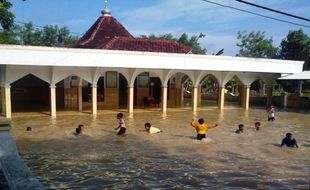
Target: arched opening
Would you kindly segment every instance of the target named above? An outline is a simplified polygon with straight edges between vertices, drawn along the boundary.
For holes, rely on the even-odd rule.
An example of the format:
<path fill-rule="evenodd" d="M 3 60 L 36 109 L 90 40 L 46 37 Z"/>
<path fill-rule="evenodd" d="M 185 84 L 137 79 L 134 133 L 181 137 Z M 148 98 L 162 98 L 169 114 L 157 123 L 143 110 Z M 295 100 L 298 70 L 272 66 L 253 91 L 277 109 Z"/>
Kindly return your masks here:
<path fill-rule="evenodd" d="M 56 84 L 56 104 L 57 110 L 65 110 L 78 111 L 91 110 L 92 101 L 91 84 L 77 76 L 73 75 L 68 77 L 63 80 L 62 80 Z"/>
<path fill-rule="evenodd" d="M 263 80 L 259 79 L 257 79 L 251 84 L 250 89 L 250 106 L 255 106 L 264 107 L 266 106 L 267 98 L 267 89 L 266 85 Z"/>
<path fill-rule="evenodd" d="M 49 84 L 46 82 L 35 76 L 31 74 L 29 74 L 16 81 L 11 84 L 11 94 L 12 112 L 27 112 L 31 111 L 40 112 L 49 112 L 50 108 L 50 102 L 49 98 L 50 98 Z"/>
<path fill-rule="evenodd" d="M 135 79 L 134 86 L 134 105 L 137 107 L 160 107 L 161 98 L 162 94 L 162 86 L 161 79 L 155 74 L 157 73 L 149 72 L 143 72 L 138 75 Z"/>
<path fill-rule="evenodd" d="M 168 81 L 168 107 L 191 107 L 192 105 L 193 87 L 193 83 L 189 76 L 183 73 L 179 72 L 173 75 L 172 75 Z"/>
<path fill-rule="evenodd" d="M 209 74 L 202 79 L 200 85 L 200 89 L 201 99 L 200 103 L 197 104 L 201 106 L 217 106 L 218 104 L 218 98 L 219 84 L 215 76 Z"/>
<path fill-rule="evenodd" d="M 126 78 L 120 73 L 119 74 L 119 108 L 127 108 L 128 100 L 128 83 Z"/>
<path fill-rule="evenodd" d="M 228 105 L 241 106 L 241 102 L 242 102 L 241 98 L 242 90 L 242 83 L 238 77 L 236 76 L 233 77 L 233 78 L 228 81 L 225 85 L 225 104 Z"/>
<path fill-rule="evenodd" d="M 128 83 L 126 77 L 122 74 L 116 71 L 106 71 L 106 72 L 102 74 L 99 78 L 97 82 L 97 104 L 98 110 L 109 109 L 126 108 L 127 106 L 128 92 Z"/>

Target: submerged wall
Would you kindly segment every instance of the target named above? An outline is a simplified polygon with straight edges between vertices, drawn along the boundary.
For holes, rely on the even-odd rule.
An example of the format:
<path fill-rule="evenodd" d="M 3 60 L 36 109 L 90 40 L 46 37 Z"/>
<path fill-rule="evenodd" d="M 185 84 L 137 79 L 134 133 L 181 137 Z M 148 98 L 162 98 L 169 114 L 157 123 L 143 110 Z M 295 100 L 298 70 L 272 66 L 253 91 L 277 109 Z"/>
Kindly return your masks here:
<path fill-rule="evenodd" d="M 0 189 L 7 190 L 5 189 L 12 190 L 41 190 L 45 189 L 41 183 L 34 177 L 28 167 L 24 163 L 20 157 L 17 150 L 15 142 L 12 138 L 9 133 L 10 129 L 10 121 L 0 116 L 0 175 Z"/>

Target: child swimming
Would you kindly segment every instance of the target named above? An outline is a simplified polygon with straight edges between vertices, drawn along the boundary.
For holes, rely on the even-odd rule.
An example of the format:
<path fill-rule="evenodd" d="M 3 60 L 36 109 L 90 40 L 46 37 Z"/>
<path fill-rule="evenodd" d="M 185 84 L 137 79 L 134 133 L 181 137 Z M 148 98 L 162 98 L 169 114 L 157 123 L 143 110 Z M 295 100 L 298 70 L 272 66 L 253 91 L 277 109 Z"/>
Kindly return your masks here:
<path fill-rule="evenodd" d="M 259 122 L 255 122 L 254 127 L 255 130 L 258 131 L 260 130 L 261 123 Z"/>
<path fill-rule="evenodd" d="M 245 132 L 244 131 L 244 125 L 243 124 L 239 124 L 238 127 L 238 129 L 234 132 L 238 134 Z"/>
<path fill-rule="evenodd" d="M 157 133 L 162 132 L 161 130 L 155 127 L 151 126 L 151 124 L 149 123 L 145 123 L 145 129 L 148 133 L 153 134 Z"/>
<path fill-rule="evenodd" d="M 123 113 L 118 113 L 117 116 L 117 120 L 119 124 L 119 126 L 115 128 L 115 130 L 119 129 L 119 132 L 118 130 L 117 135 L 125 135 L 126 131 L 126 127 Z"/>
<path fill-rule="evenodd" d="M 291 133 L 286 133 L 286 137 L 282 140 L 282 142 L 280 146 L 281 147 L 285 145 L 288 147 L 294 147 L 298 148 L 297 141 L 296 142 L 295 138 L 293 138 Z"/>
<path fill-rule="evenodd" d="M 80 124 L 75 130 L 75 135 L 77 135 L 82 134 L 84 129 L 84 125 Z"/>

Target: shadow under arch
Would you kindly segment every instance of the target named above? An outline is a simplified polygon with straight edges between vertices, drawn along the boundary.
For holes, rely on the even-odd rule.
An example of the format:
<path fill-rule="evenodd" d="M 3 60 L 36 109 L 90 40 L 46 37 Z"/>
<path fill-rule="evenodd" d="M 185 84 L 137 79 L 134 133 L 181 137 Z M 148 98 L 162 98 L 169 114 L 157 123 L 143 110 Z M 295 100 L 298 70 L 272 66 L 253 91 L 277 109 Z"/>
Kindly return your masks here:
<path fill-rule="evenodd" d="M 251 83 L 250 90 L 250 106 L 265 107 L 266 107 L 267 103 L 267 97 L 268 93 L 267 91 L 268 89 L 266 83 L 261 79 L 259 78 L 257 79 Z"/>
<path fill-rule="evenodd" d="M 225 85 L 225 104 L 228 105 L 237 106 L 241 106 L 242 90 L 243 84 L 239 77 L 237 75 L 233 75 L 228 81 Z"/>
<path fill-rule="evenodd" d="M 162 80 L 160 76 L 156 72 L 149 70 L 146 71 L 137 73 L 136 77 L 134 79 L 134 106 L 137 107 L 160 107 L 160 103 L 162 102 Z"/>
<path fill-rule="evenodd" d="M 211 74 L 206 74 L 202 79 L 200 82 L 200 103 L 198 100 L 198 105 L 200 104 L 201 107 L 208 106 L 217 106 L 218 104 L 219 85 L 218 79 L 213 75 Z"/>
<path fill-rule="evenodd" d="M 168 107 L 191 107 L 192 105 L 193 83 L 192 79 L 190 77 L 187 73 L 180 71 L 178 71 L 171 75 L 167 82 L 168 90 L 168 97 L 167 95 L 168 101 Z"/>
<path fill-rule="evenodd" d="M 109 109 L 125 108 L 127 107 L 128 95 L 128 81 L 126 77 L 120 72 L 113 70 L 106 70 L 105 72 L 100 75 L 97 81 L 97 102 L 98 110 Z"/>
<path fill-rule="evenodd" d="M 48 114 L 50 110 L 50 103 L 49 105 L 50 99 L 50 84 L 38 77 L 32 74 L 29 74 L 11 83 L 11 96 L 12 108 L 12 112 L 42 112 Z"/>
<path fill-rule="evenodd" d="M 91 89 L 92 85 L 91 83 L 76 75 L 72 74 L 61 80 L 56 83 L 56 104 L 57 110 L 79 111 L 91 110 L 92 101 L 92 96 Z"/>

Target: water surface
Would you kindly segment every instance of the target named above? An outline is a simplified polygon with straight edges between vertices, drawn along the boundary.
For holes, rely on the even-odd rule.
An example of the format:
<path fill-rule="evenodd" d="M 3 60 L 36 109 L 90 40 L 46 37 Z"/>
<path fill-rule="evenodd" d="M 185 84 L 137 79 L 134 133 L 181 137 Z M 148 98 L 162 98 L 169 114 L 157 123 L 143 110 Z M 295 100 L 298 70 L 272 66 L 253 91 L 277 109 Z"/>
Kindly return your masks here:
<path fill-rule="evenodd" d="M 267 115 L 264 109 L 252 109 L 246 113 L 243 109 L 230 107 L 223 111 L 213 108 L 199 110 L 196 115 L 205 119 L 208 124 L 219 123 L 219 128 L 210 129 L 207 135 L 213 140 L 207 143 L 195 140 L 195 129 L 189 126 L 193 113 L 188 109 L 169 109 L 167 115 L 163 115 L 157 110 L 136 110 L 132 116 L 125 113 L 128 130 L 126 137 L 117 137 L 114 129 L 117 125 L 116 112 L 112 111 L 102 111 L 95 117 L 87 113 L 65 112 L 59 113 L 56 119 L 37 114 L 15 114 L 12 120 L 12 134 L 17 142 L 19 152 L 33 172 L 48 189 L 239 189 L 309 189 L 309 166 L 310 148 L 309 127 L 310 119 L 309 114 L 299 113 L 276 112 L 276 122 L 266 122 Z M 279 148 L 279 144 L 286 132 L 291 132 L 300 145 L 300 149 Z M 163 129 L 162 133 L 150 135 L 144 132 L 144 122 L 150 122 L 153 126 Z M 85 134 L 80 136 L 72 135 L 78 124 L 84 124 L 86 128 Z M 243 123 L 245 127 L 245 133 L 239 135 L 234 133 L 239 123 Z M 263 130 L 257 132 L 253 130 L 255 121 L 261 121 Z M 33 131 L 25 132 L 26 126 L 31 126 Z"/>

